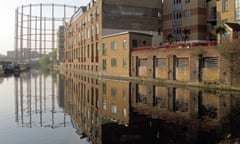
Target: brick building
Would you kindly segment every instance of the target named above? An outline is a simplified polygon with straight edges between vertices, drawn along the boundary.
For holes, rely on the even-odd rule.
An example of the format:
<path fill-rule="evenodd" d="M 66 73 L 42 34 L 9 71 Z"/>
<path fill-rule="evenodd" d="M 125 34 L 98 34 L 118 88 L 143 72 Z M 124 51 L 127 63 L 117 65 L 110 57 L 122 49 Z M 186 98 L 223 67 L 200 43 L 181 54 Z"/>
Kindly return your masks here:
<path fill-rule="evenodd" d="M 238 39 L 239 37 L 240 28 L 239 30 L 240 24 L 240 0 L 218 0 L 217 3 L 217 16 L 218 24 L 223 25 L 224 25 L 226 29 L 226 32 L 223 36 L 222 34 L 222 39 L 225 40 L 229 40 Z"/>
<path fill-rule="evenodd" d="M 99 53 L 101 59 L 99 63 L 99 69 L 102 75 L 115 75 L 129 77 L 130 75 L 131 56 L 131 52 L 134 48 L 147 46 L 151 46 L 152 44 L 152 35 L 147 34 L 143 33 L 131 32 L 122 32 L 124 33 L 119 33 L 111 35 L 104 36 L 102 39 L 102 45 L 101 49 L 103 50 Z"/>
<path fill-rule="evenodd" d="M 218 23 L 222 24 L 226 22 L 239 22 L 240 18 L 240 1 L 238 0 L 217 0 L 217 7 L 218 19 Z"/>
<path fill-rule="evenodd" d="M 154 47 L 150 50 L 150 48 L 142 49 L 141 48 L 135 49 L 132 53 L 131 76 L 135 77 L 146 78 L 150 78 L 166 80 L 173 80 L 185 82 L 198 82 L 219 83 L 230 84 L 230 79 L 231 75 L 227 68 L 223 64 L 222 60 L 219 53 L 215 47 L 211 47 L 193 48 L 178 48 L 180 47 L 172 48 L 162 48 Z"/>
<path fill-rule="evenodd" d="M 216 22 L 216 0 L 209 1 L 203 0 L 192 0 L 194 1 L 186 0 L 166 0 L 164 1 L 163 12 L 163 18 L 164 16 L 163 23 L 164 39 L 166 40 L 169 34 L 171 34 L 173 39 L 173 41 L 183 41 L 187 40 L 194 41 L 213 40 L 216 38 L 209 34 L 211 32 L 209 27 L 213 26 Z M 187 38 L 184 38 L 184 35 L 187 35 Z M 206 24 L 209 23 L 209 25 Z"/>
<path fill-rule="evenodd" d="M 104 36 L 127 31 L 134 31 L 153 35 L 152 42 L 153 45 L 159 45 L 162 39 L 162 21 L 161 17 L 162 9 L 162 2 L 158 0 L 151 1 L 139 0 L 132 0 L 127 2 L 127 4 L 125 0 L 93 0 L 85 7 L 80 7 L 76 13 L 72 16 L 71 20 L 67 26 L 66 30 L 65 51 L 65 63 L 67 68 L 86 71 L 89 72 L 98 72 L 99 66 L 98 67 L 99 57 L 99 51 L 101 51 L 101 47 L 99 47 Z"/>

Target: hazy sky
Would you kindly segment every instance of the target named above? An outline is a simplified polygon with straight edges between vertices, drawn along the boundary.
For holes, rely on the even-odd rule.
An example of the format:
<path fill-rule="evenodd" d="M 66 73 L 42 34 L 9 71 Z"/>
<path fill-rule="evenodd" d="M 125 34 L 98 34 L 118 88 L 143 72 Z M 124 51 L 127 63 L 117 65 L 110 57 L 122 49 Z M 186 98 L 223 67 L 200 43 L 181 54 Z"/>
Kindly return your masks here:
<path fill-rule="evenodd" d="M 5 0 L 1 3 L 0 12 L 0 20 L 1 18 L 0 25 L 0 54 L 6 54 L 6 52 L 10 50 L 14 50 L 14 43 L 15 21 L 15 9 L 20 6 L 23 5 L 36 4 L 45 3 L 49 3 L 62 4 L 80 6 L 86 6 L 86 4 L 90 1 L 88 0 Z"/>

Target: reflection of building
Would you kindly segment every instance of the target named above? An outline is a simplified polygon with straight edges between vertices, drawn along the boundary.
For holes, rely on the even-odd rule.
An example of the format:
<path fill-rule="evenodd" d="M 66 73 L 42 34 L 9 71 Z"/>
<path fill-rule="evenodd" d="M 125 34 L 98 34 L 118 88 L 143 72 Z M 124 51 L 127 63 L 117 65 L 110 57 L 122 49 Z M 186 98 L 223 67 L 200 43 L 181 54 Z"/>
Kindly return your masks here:
<path fill-rule="evenodd" d="M 94 143 L 102 143 L 102 124 L 110 122 L 116 122 L 120 125 L 128 125 L 129 119 L 129 83 L 127 82 L 107 81 L 100 81 L 94 77 L 85 76 L 79 75 L 65 75 L 65 84 L 64 82 L 65 90 L 65 111 L 70 114 L 75 121 L 78 125 L 83 131 L 80 137 L 84 137 L 85 133 Z"/>
<path fill-rule="evenodd" d="M 102 97 L 102 113 L 101 113 L 103 117 L 106 117 L 114 121 L 117 121 L 119 124 L 128 125 L 129 121 L 129 90 L 130 86 L 129 82 L 110 81 L 110 80 L 104 81 L 106 80 L 103 80 L 99 82 L 100 92 L 99 90 L 99 95 L 103 96 Z"/>
<path fill-rule="evenodd" d="M 65 94 L 65 109 L 71 116 L 81 130 L 81 137 L 84 138 L 87 136 L 91 142 L 100 144 L 103 143 L 133 142 L 144 143 L 152 143 L 159 141 L 169 143 L 169 139 L 177 142 L 179 137 L 190 140 L 192 144 L 199 140 L 201 144 L 207 141 L 215 144 L 219 138 L 225 138 L 225 135 L 218 133 L 222 126 L 222 122 L 226 120 L 230 113 L 232 108 L 235 107 L 240 100 L 240 94 L 233 92 L 216 92 L 193 88 L 185 88 L 169 87 L 147 83 L 141 83 L 125 81 L 119 81 L 107 79 L 97 79 L 97 77 L 91 77 L 84 75 L 68 72 L 65 76 L 64 88 L 66 89 Z M 239 136 L 238 132 L 232 132 Z"/>
<path fill-rule="evenodd" d="M 57 75 L 57 81 L 56 79 L 57 83 L 57 89 L 58 103 L 60 107 L 64 108 L 64 79 L 63 75 Z"/>
<path fill-rule="evenodd" d="M 132 105 L 134 111 L 151 116 L 153 118 L 165 119 L 166 120 L 176 122 L 180 121 L 189 123 L 190 125 L 194 125 L 198 127 L 202 127 L 206 128 L 207 126 L 215 128 L 221 126 L 221 120 L 231 112 L 231 107 L 236 106 L 235 102 L 238 98 L 239 101 L 239 95 L 232 94 L 220 93 L 210 92 L 192 88 L 173 88 L 162 86 L 148 85 L 142 84 L 132 83 L 131 89 Z M 201 118 L 201 121 L 208 121 L 208 124 L 201 125 L 201 122 L 196 124 L 196 119 Z M 233 97 L 230 97 L 231 94 Z"/>

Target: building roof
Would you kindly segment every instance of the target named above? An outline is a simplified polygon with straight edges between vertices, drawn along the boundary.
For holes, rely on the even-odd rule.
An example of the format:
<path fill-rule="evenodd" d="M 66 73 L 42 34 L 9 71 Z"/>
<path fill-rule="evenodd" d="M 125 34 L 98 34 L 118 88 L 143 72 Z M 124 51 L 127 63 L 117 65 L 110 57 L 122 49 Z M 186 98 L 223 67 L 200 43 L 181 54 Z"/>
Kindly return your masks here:
<path fill-rule="evenodd" d="M 125 32 L 121 32 L 107 35 L 101 37 L 103 38 L 112 37 L 113 36 L 117 36 L 125 34 L 134 34 L 146 36 L 152 37 L 153 35 L 148 33 L 133 31 L 123 31 Z"/>
<path fill-rule="evenodd" d="M 230 23 L 229 22 L 225 23 L 225 24 L 230 27 L 233 31 L 240 31 L 240 25 L 237 23 Z"/>

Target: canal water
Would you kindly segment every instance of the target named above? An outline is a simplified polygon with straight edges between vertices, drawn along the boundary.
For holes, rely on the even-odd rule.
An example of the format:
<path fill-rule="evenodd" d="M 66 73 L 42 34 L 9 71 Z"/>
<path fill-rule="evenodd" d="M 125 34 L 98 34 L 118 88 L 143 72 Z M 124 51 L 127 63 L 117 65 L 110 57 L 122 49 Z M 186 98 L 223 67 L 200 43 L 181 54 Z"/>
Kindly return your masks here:
<path fill-rule="evenodd" d="M 44 72 L 36 70 L 32 70 L 28 72 L 22 73 L 18 76 L 9 76 L 0 78 L 0 141 L 5 144 L 24 144 L 28 143 L 41 144 L 147 144 L 209 144 L 240 143 L 240 93 L 238 92 L 193 88 L 169 86 L 170 85 L 157 85 L 152 83 L 134 82 L 109 79 L 67 72 L 68 73 L 62 74 L 51 72 Z"/>

